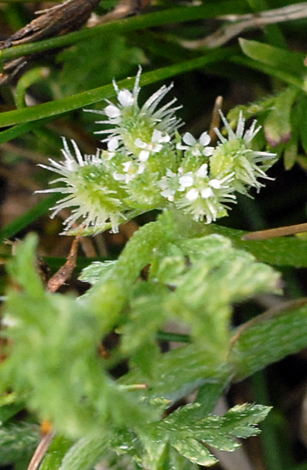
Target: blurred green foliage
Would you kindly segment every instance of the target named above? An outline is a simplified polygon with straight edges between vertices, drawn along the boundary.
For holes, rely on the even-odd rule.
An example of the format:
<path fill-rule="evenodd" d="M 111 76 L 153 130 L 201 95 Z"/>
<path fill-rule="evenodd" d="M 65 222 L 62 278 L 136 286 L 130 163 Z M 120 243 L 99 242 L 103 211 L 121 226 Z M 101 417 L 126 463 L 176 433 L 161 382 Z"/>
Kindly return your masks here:
<path fill-rule="evenodd" d="M 243 231 L 261 229 L 274 225 L 304 222 L 306 213 L 307 115 L 305 50 L 306 18 L 251 29 L 217 47 L 189 47 L 187 42 L 201 39 L 228 24 L 223 15 L 243 15 L 292 5 L 291 0 L 181 2 L 156 0 L 138 15 L 53 38 L 1 51 L 2 65 L 28 54 L 36 54 L 25 70 L 0 88 L 0 143 L 14 146 L 1 148 L 2 162 L 7 161 L 11 172 L 18 172 L 18 164 L 26 159 L 32 164 L 60 158 L 61 135 L 75 139 L 84 152 L 90 153 L 103 146 L 92 134 L 100 129 L 90 113 L 83 112 L 84 107 L 100 110 L 115 94 L 111 81 L 115 77 L 119 86 L 131 89 L 135 80 L 125 79 L 135 74 L 140 63 L 143 68 L 141 97 L 145 100 L 161 80 L 175 81 L 174 94 L 183 105 L 182 116 L 186 122 L 185 129 L 198 134 L 209 128 L 215 97 L 224 95 L 224 111 L 234 128 L 241 110 L 246 118 L 256 118 L 263 127 L 256 140 L 257 149 L 277 152 L 280 162 L 269 172 L 274 180 L 255 199 L 241 198 L 229 218 L 218 225 L 189 224 L 177 214 L 163 214 L 153 223 L 156 214 L 137 219 L 142 226 L 126 245 L 118 261 L 90 263 L 81 259 L 77 269 L 89 264 L 79 278 L 92 286 L 85 295 L 47 293 L 35 269 L 36 237 L 30 236 L 19 247 L 8 268 L 10 288 L 5 274 L 1 274 L 1 294 L 8 297 L 3 313 L 2 346 L 7 357 L 0 367 L 0 465 L 14 464 L 16 470 L 26 469 L 39 440 L 39 422 L 46 419 L 51 421 L 57 434 L 41 464 L 40 470 L 90 470 L 101 458 L 110 468 L 191 469 L 216 462 L 206 445 L 228 451 L 238 446 L 235 438 L 245 438 L 258 433 L 257 425 L 269 412 L 268 402 L 231 408 L 223 417 L 211 415 L 217 401 L 232 382 L 239 381 L 275 362 L 306 347 L 306 283 L 296 268 L 307 267 L 305 239 L 291 238 L 248 242 L 241 240 Z M 33 225 L 57 200 L 53 197 L 38 201 L 14 221 L 1 226 L 0 241 L 37 230 L 41 240 L 48 239 L 47 229 Z M 5 39 L 34 18 L 33 5 L 28 1 L 12 0 L 0 3 L 0 41 Z M 268 470 L 294 469 L 298 460 L 294 454 L 289 457 L 281 443 L 287 434 L 285 430 L 264 423 L 264 448 L 278 429 L 275 449 L 266 449 L 266 455 L 278 453 L 283 456 L 278 464 L 272 459 L 266 462 Z M 286 287 L 287 307 L 259 315 L 262 309 L 250 299 L 262 293 L 281 294 L 281 286 Z M 97 353 L 98 345 L 114 333 L 121 338 L 104 357 Z M 47 186 L 46 175 L 41 169 L 32 167 L 32 178 L 41 189 Z M 102 16 L 118 2 L 102 1 L 94 13 Z M 164 328 L 171 321 L 184 327 L 184 334 Z M 180 347 L 165 351 L 165 333 Z M 193 405 L 180 401 L 196 390 L 197 395 Z M 6 246 L 1 244 L 1 257 L 10 258 Z M 50 72 L 43 78 L 40 72 L 42 66 Z M 106 258 L 116 257 L 110 248 Z M 282 271 L 283 283 L 275 269 Z"/>

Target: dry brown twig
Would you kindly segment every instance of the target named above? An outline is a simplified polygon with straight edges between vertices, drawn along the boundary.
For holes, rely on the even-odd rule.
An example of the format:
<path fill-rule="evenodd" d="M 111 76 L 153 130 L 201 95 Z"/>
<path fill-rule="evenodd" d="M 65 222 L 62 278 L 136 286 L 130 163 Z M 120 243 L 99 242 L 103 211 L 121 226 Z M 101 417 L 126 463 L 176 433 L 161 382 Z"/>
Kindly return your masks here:
<path fill-rule="evenodd" d="M 11 47 L 30 43 L 69 33 L 77 30 L 87 23 L 94 9 L 95 9 L 102 0 L 67 0 L 60 4 L 44 10 L 40 10 L 36 12 L 38 17 L 4 41 L 0 41 L 0 50 L 6 49 Z M 150 0 L 120 0 L 113 10 L 100 18 L 99 22 L 110 22 L 136 13 L 150 3 Z M 28 61 L 36 58 L 38 54 L 30 56 L 22 57 L 6 62 L 3 68 L 3 73 L 0 73 L 0 85 L 6 83 L 17 75 L 21 71 Z"/>
<path fill-rule="evenodd" d="M 303 2 L 292 5 L 289 5 L 284 7 L 256 13 L 255 14 L 235 15 L 234 14 L 217 17 L 216 19 L 233 23 L 229 25 L 224 25 L 214 33 L 201 39 L 192 41 L 188 40 L 179 40 L 179 43 L 184 47 L 188 49 L 209 48 L 216 48 L 226 43 L 246 30 L 262 28 L 270 24 L 275 24 L 287 21 L 291 21 L 307 17 L 307 2 Z"/>
<path fill-rule="evenodd" d="M 262 240 L 298 234 L 307 232 L 307 223 L 298 224 L 270 229 L 258 231 L 248 233 L 241 237 L 242 240 Z"/>
<path fill-rule="evenodd" d="M 34 453 L 30 462 L 27 470 L 37 470 L 41 462 L 51 443 L 55 435 L 55 433 L 51 430 L 46 433 L 42 435 L 41 439 Z"/>
<path fill-rule="evenodd" d="M 211 138 L 211 142 L 213 143 L 216 141 L 217 137 L 215 130 L 215 128 L 219 128 L 220 124 L 220 112 L 222 108 L 223 101 L 223 97 L 222 96 L 218 96 L 215 101 L 215 102 L 212 113 L 212 117 L 210 125 L 209 134 Z"/>
<path fill-rule="evenodd" d="M 73 241 L 67 260 L 63 266 L 52 276 L 48 282 L 46 287 L 47 291 L 52 292 L 56 292 L 71 276 L 73 271 L 76 266 L 78 248 L 81 235 L 80 233 Z"/>

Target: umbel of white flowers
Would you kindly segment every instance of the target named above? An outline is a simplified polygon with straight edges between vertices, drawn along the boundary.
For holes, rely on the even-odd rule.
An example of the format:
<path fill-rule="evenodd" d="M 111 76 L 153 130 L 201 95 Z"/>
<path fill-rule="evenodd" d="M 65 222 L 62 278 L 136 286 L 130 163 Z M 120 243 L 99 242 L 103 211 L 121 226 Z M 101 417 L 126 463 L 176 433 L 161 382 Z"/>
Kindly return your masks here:
<path fill-rule="evenodd" d="M 221 117 L 228 134 L 227 139 L 215 128 L 218 139 L 216 147 L 209 146 L 211 138 L 207 132 L 202 133 L 198 141 L 188 131 L 180 137 L 178 130 L 183 123 L 174 114 L 181 106 L 174 107 L 175 99 L 160 107 L 160 102 L 173 86 L 163 86 L 156 92 L 140 107 L 138 103 L 141 69 L 139 69 L 132 92 L 126 89 L 120 90 L 115 82 L 113 83 L 117 96 L 117 105 L 107 101 L 107 105 L 103 111 L 91 111 L 106 116 L 105 120 L 97 122 L 108 127 L 98 133 L 106 134 L 104 141 L 108 150 L 97 150 L 96 155 L 82 155 L 75 142 L 71 143 L 72 150 L 63 138 L 63 162 L 58 162 L 50 159 L 50 166 L 40 165 L 60 176 L 51 183 L 59 183 L 55 188 L 39 191 L 45 193 L 57 192 L 66 195 L 54 206 L 52 217 L 65 208 L 71 208 L 71 214 L 65 222 L 65 233 L 80 224 L 93 233 L 97 233 L 108 228 L 117 231 L 119 224 L 136 214 L 155 209 L 162 209 L 174 205 L 195 220 L 209 223 L 227 215 L 230 203 L 236 203 L 236 191 L 246 195 L 251 186 L 259 190 L 263 185 L 257 178 L 269 179 L 265 172 L 275 162 L 276 154 L 252 150 L 250 146 L 251 141 L 260 129 L 255 120 L 249 129 L 245 131 L 245 120 L 240 113 L 236 131 L 232 129 L 222 113 Z"/>

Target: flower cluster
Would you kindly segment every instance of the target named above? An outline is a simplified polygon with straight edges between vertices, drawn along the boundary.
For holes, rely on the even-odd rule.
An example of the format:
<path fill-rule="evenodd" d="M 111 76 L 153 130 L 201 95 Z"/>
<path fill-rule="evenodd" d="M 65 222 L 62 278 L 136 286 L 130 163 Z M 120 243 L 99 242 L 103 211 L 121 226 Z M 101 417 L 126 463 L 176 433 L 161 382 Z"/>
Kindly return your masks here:
<path fill-rule="evenodd" d="M 252 186 L 258 189 L 263 185 L 257 178 L 269 179 L 265 172 L 274 162 L 276 155 L 268 152 L 256 151 L 252 149 L 250 143 L 259 130 L 255 121 L 249 129 L 245 131 L 245 121 L 241 113 L 235 132 L 221 112 L 221 117 L 227 132 L 227 139 L 218 129 L 214 129 L 219 140 L 216 147 L 210 146 L 210 135 L 205 131 L 197 141 L 188 131 L 181 138 L 178 131 L 182 123 L 175 113 L 181 106 L 174 106 L 176 98 L 159 108 L 157 107 L 173 86 L 163 86 L 148 99 L 141 108 L 138 103 L 141 70 L 139 70 L 132 93 L 128 89 L 120 90 L 115 82 L 113 83 L 117 96 L 117 105 L 108 101 L 104 110 L 92 112 L 103 114 L 107 118 L 97 123 L 109 126 L 98 133 L 105 134 L 106 151 L 97 151 L 96 155 L 82 155 L 73 140 L 74 156 L 64 138 L 64 161 L 60 163 L 50 160 L 50 166 L 43 166 L 61 176 L 52 183 L 61 182 L 61 186 L 41 192 L 57 192 L 67 195 L 54 206 L 53 216 L 63 209 L 69 207 L 73 208 L 71 216 L 66 220 L 66 232 L 80 224 L 96 233 L 110 227 L 115 232 L 122 221 L 139 213 L 155 209 L 163 209 L 173 205 L 191 216 L 194 220 L 209 223 L 228 214 L 229 204 L 236 202 L 235 190 L 245 195 Z"/>

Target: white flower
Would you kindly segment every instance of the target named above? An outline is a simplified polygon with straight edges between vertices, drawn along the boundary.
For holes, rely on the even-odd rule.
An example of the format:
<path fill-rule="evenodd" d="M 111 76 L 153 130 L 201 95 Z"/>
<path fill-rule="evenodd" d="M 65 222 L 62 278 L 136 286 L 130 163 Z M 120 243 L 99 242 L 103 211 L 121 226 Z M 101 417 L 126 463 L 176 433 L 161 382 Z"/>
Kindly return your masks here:
<path fill-rule="evenodd" d="M 179 200 L 176 201 L 177 206 L 192 214 L 195 221 L 200 221 L 205 219 L 206 223 L 210 223 L 220 217 L 227 215 L 227 211 L 229 208 L 228 203 L 236 203 L 236 198 L 234 194 L 234 188 L 232 185 L 233 174 L 232 174 L 220 179 L 216 178 L 212 179 L 207 176 L 207 164 L 206 167 L 200 168 L 195 174 L 193 186 L 188 189 Z"/>
<path fill-rule="evenodd" d="M 159 109 L 157 107 L 161 101 L 174 85 L 172 84 L 167 87 L 164 85 L 148 99 L 141 108 L 138 104 L 138 98 L 140 90 L 141 67 L 139 69 L 132 92 L 126 89 L 120 90 L 114 80 L 113 85 L 117 95 L 118 104 L 114 104 L 107 100 L 108 105 L 103 111 L 89 110 L 86 111 L 107 115 L 107 120 L 96 122 L 99 124 L 104 124 L 111 125 L 111 128 L 95 132 L 98 134 L 109 134 L 105 141 L 115 137 L 124 143 L 127 148 L 128 153 L 133 153 L 133 147 L 131 151 L 131 142 L 133 143 L 132 148 L 136 139 L 144 140 L 143 136 L 156 130 L 165 134 L 172 136 L 181 124 L 181 120 L 176 118 L 175 113 L 181 106 L 174 107 L 172 106 L 176 101 L 176 97 Z"/>
<path fill-rule="evenodd" d="M 180 183 L 179 191 L 183 191 L 187 188 L 192 186 L 194 182 L 194 177 L 193 172 L 189 172 L 179 177 L 179 185 Z M 178 173 L 182 173 L 182 168 L 180 168 Z"/>
<path fill-rule="evenodd" d="M 75 207 L 64 223 L 66 226 L 65 231 L 68 231 L 79 224 L 86 228 L 94 228 L 96 233 L 105 229 L 106 225 L 111 225 L 112 229 L 116 231 L 119 221 L 122 216 L 120 211 L 122 204 L 116 193 L 116 189 L 111 189 L 108 183 L 109 176 L 106 170 L 106 163 L 101 157 L 99 150 L 96 155 L 82 155 L 75 142 L 71 140 L 75 155 L 73 155 L 70 150 L 67 141 L 63 139 L 63 149 L 64 161 L 58 162 L 50 159 L 50 166 L 44 165 L 39 165 L 45 168 L 60 175 L 60 177 L 50 183 L 63 183 L 60 187 L 39 191 L 39 193 L 59 193 L 66 196 L 57 202 L 53 209 L 52 218 L 63 209 Z M 110 181 L 114 181 L 112 177 Z"/>
<path fill-rule="evenodd" d="M 221 141 L 214 151 L 210 159 L 210 170 L 213 176 L 222 176 L 230 173 L 234 174 L 233 184 L 236 190 L 242 194 L 246 194 L 249 187 L 254 187 L 258 190 L 264 185 L 257 180 L 259 177 L 270 180 L 273 178 L 268 177 L 265 172 L 271 167 L 276 160 L 276 154 L 268 152 L 257 151 L 250 148 L 250 142 L 260 130 L 261 126 L 256 127 L 256 121 L 254 121 L 249 129 L 244 132 L 245 122 L 242 113 L 240 113 L 236 131 L 234 132 L 224 115 L 220 113 L 228 134 L 227 140 L 218 129 L 214 130 Z"/>
<path fill-rule="evenodd" d="M 137 163 L 136 161 L 130 160 L 123 163 L 122 164 L 124 173 L 118 173 L 116 170 L 113 174 L 113 178 L 117 181 L 121 181 L 128 185 L 131 181 L 135 179 L 136 177 L 144 172 L 146 167 L 144 163 Z"/>
<path fill-rule="evenodd" d="M 177 145 L 177 149 L 189 151 L 193 156 L 197 157 L 204 156 L 208 157 L 212 155 L 214 147 L 208 147 L 209 142 L 210 144 L 211 138 L 207 132 L 203 132 L 200 137 L 198 141 L 194 138 L 192 134 L 187 132 L 183 135 L 182 140 L 187 145 L 183 145 L 179 143 Z"/>
<path fill-rule="evenodd" d="M 179 179 L 178 174 L 175 173 L 169 169 L 167 169 L 166 175 L 162 177 L 160 181 L 158 181 L 158 185 L 162 190 L 160 194 L 171 202 L 173 203 L 175 194 L 179 187 Z"/>
<path fill-rule="evenodd" d="M 154 129 L 150 142 L 146 143 L 139 138 L 135 139 L 135 146 L 142 149 L 138 156 L 139 162 L 146 162 L 152 153 L 157 153 L 161 151 L 164 143 L 168 143 L 170 140 L 170 136 L 167 134 L 163 135 L 161 131 Z"/>

